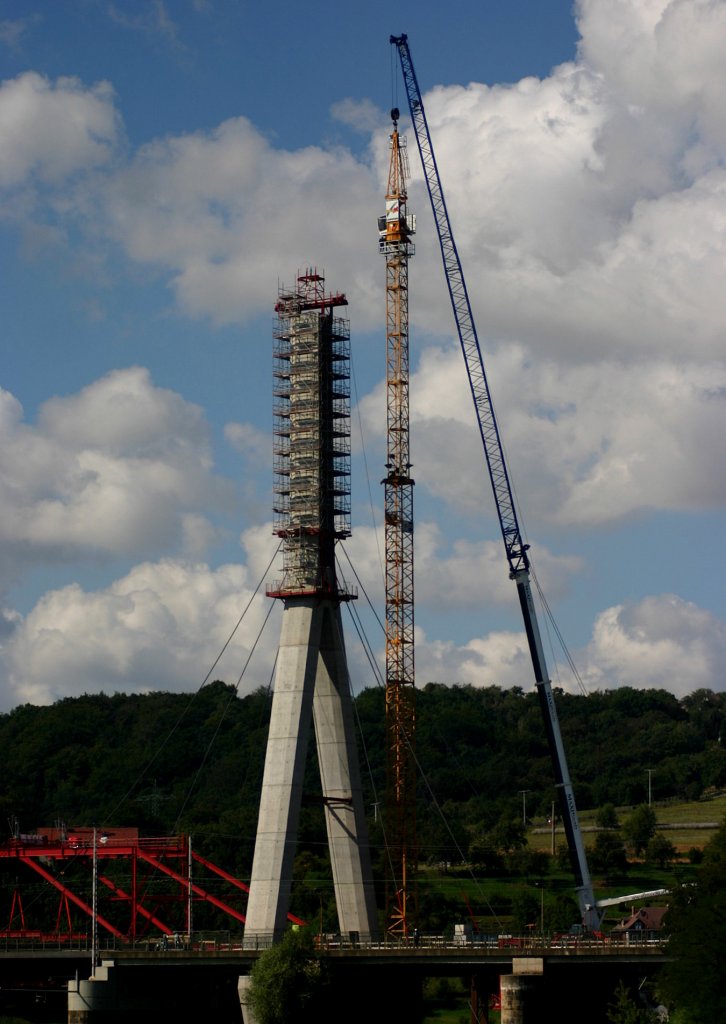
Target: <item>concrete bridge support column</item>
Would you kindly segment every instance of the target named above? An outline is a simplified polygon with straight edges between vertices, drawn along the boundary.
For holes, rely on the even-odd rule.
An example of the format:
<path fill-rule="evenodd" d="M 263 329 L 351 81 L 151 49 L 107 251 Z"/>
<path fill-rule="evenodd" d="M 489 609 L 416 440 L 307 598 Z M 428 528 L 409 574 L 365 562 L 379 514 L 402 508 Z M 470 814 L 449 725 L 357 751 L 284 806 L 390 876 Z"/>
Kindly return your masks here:
<path fill-rule="evenodd" d="M 248 992 L 251 980 L 249 975 L 239 976 L 238 983 L 238 992 L 241 1010 L 241 1018 L 244 1024 L 257 1024 L 256 1020 L 249 1005 L 247 1000 Z"/>
<path fill-rule="evenodd" d="M 114 965 L 112 961 L 107 961 L 96 967 L 94 973 L 89 979 L 71 980 L 68 984 L 68 1024 L 97 1024 L 119 1018 Z"/>
<path fill-rule="evenodd" d="M 501 1024 L 536 1024 L 543 1019 L 541 1011 L 541 997 L 543 962 L 542 958 L 526 957 L 516 957 L 513 961 L 513 974 L 500 977 L 501 993 Z"/>

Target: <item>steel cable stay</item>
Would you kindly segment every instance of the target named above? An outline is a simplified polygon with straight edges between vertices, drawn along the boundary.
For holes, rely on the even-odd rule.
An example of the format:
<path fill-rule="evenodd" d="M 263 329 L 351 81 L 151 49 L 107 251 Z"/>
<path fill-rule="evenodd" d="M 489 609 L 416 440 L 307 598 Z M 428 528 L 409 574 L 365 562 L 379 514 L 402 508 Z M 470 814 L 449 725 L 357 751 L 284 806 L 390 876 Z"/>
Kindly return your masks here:
<path fill-rule="evenodd" d="M 351 350 L 351 376 L 353 388 L 359 433 L 369 504 L 371 524 L 375 539 L 382 585 L 385 585 L 385 573 L 384 562 L 380 546 L 372 492 L 370 475 L 365 442 L 365 437 L 360 410 L 360 401 L 358 393 L 353 356 Z"/>
<path fill-rule="evenodd" d="M 157 761 L 170 741 L 189 713 L 195 701 L 208 681 L 237 632 L 240 626 L 251 607 L 280 549 L 281 544 L 278 544 L 256 587 L 228 637 L 198 688 L 191 696 L 185 707 L 160 743 L 156 747 L 152 756 L 136 777 L 124 795 L 107 814 L 100 827 L 106 827 L 118 811 L 130 798 L 132 794 L 146 777 L 149 771 Z"/>
<path fill-rule="evenodd" d="M 275 606 L 274 602 L 270 602 L 265 618 L 250 649 L 241 672 L 232 690 L 229 694 L 212 736 L 210 740 L 185 797 L 176 819 L 174 829 L 178 829 L 182 815 L 195 788 L 217 738 L 219 732 L 233 701 L 237 697 L 240 685 Z"/>
<path fill-rule="evenodd" d="M 445 828 L 462 863 L 466 863 L 467 859 L 435 794 L 425 769 L 404 730 L 402 736 L 416 765 L 418 774 L 422 781 L 433 805 Z M 353 607 L 353 602 L 348 602 L 349 611 L 357 634 L 376 680 L 379 689 L 385 689 L 385 681 L 375 659 L 372 646 L 357 612 Z M 385 628 L 373 605 L 347 552 L 343 549 L 352 572 L 373 613 L 382 633 L 385 634 Z M 470 880 L 475 884 L 482 900 L 497 924 L 501 925 L 499 918 L 486 897 L 479 888 L 478 881 L 473 871 L 469 869 Z M 375 789 L 369 757 L 356 708 L 356 717 L 359 735 L 363 744 L 367 769 L 375 797 Z M 383 834 L 386 858 L 392 871 L 394 863 L 391 850 L 387 839 L 384 818 L 383 823 Z M 471 786 L 474 795 L 480 795 L 475 787 Z M 456 755 L 446 745 L 451 754 Z"/>

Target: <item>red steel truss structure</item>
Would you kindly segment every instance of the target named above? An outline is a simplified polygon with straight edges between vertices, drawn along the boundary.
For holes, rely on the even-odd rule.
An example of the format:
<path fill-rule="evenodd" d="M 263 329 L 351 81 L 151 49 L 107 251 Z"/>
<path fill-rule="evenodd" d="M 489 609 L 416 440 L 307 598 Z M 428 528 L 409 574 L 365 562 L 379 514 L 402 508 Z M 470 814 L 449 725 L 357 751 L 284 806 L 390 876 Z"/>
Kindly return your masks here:
<path fill-rule="evenodd" d="M 228 899 L 250 892 L 248 886 L 192 849 L 190 836 L 140 838 L 136 827 L 99 830 L 85 827 L 74 829 L 49 828 L 37 833 L 19 834 L 0 845 L 0 861 L 13 861 L 26 867 L 59 893 L 55 927 L 33 927 L 26 912 L 22 884 L 16 881 L 6 925 L 0 920 L 0 938 L 64 941 L 81 939 L 89 935 L 94 912 L 89 894 L 95 867 L 97 888 L 109 897 L 97 904 L 95 916 L 97 928 L 119 940 L 132 942 L 150 933 L 166 936 L 192 933 L 194 907 L 207 903 L 241 925 L 245 922 L 244 912 L 209 890 L 207 878 L 219 880 L 234 892 Z M 80 927 L 74 921 L 78 914 L 87 927 Z M 289 915 L 293 923 L 303 923 L 299 918 Z"/>

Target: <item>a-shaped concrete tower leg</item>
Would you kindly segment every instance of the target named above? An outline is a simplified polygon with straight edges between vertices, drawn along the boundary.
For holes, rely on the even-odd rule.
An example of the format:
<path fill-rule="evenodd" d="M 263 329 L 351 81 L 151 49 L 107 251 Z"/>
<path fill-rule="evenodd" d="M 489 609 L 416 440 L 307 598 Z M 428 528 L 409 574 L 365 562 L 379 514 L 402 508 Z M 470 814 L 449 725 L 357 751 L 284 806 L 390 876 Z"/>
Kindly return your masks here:
<path fill-rule="evenodd" d="M 285 602 L 256 841 L 246 919 L 244 946 L 252 949 L 280 939 L 287 923 L 307 749 L 313 712 L 340 932 L 358 932 L 362 938 L 376 934 L 376 914 L 367 835 L 353 729 L 353 718 L 339 604 L 324 599 L 295 597 Z"/>
<path fill-rule="evenodd" d="M 327 830 L 340 930 L 345 936 L 354 931 L 366 939 L 376 934 L 376 908 L 359 770 L 356 755 L 355 730 L 339 603 L 325 603 L 321 607 L 322 617 L 320 652 L 313 704 L 316 741 L 321 778 Z"/>
<path fill-rule="evenodd" d="M 294 598 L 284 610 L 277 664 L 273 701 L 246 918 L 244 945 L 250 949 L 280 938 L 286 925 L 302 795 L 304 770 L 311 725 L 312 705 L 318 658 L 321 616 L 316 614 L 318 602 L 315 598 Z"/>

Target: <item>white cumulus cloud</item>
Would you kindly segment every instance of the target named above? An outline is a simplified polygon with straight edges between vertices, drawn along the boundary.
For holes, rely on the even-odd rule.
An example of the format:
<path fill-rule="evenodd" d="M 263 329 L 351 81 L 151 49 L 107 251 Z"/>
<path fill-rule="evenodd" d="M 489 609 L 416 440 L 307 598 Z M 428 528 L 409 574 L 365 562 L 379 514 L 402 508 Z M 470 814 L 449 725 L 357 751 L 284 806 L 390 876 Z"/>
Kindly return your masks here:
<path fill-rule="evenodd" d="M 208 427 L 201 409 L 170 390 L 155 387 L 146 369 L 115 370 L 71 396 L 50 399 L 41 407 L 36 424 L 24 423 L 21 405 L 7 392 L 0 392 L 0 422 L 4 431 L 0 454 L 0 558 L 9 573 L 40 562 L 119 555 L 133 556 L 157 549 L 175 550 L 185 539 L 198 554 L 203 538 L 211 536 L 207 515 L 211 509 L 228 507 L 233 497 L 229 483 L 214 475 Z"/>
<path fill-rule="evenodd" d="M 0 85 L 0 187 L 24 185 L 31 179 L 58 184 L 74 173 L 108 164 L 119 141 L 119 123 L 114 104 L 113 90 L 107 82 L 88 87 L 75 78 L 63 77 L 53 82 L 35 72 L 29 71 Z"/>
<path fill-rule="evenodd" d="M 590 688 L 610 688 L 620 685 L 643 688 L 663 688 L 681 696 L 700 688 L 723 690 L 726 686 L 723 671 L 724 657 L 726 653 L 726 625 L 709 612 L 675 595 L 668 594 L 649 597 L 639 602 L 614 606 L 601 613 L 596 620 L 591 641 L 585 653 L 586 664 L 583 676 Z"/>
<path fill-rule="evenodd" d="M 25 618 L 15 617 L 0 649 L 4 681 L 0 701 L 5 709 L 23 702 L 46 704 L 60 698 L 90 692 L 146 692 L 154 690 L 195 691 L 208 675 L 236 684 L 265 620 L 269 605 L 262 594 L 254 598 L 249 574 L 242 565 L 225 565 L 212 570 L 205 564 L 168 559 L 153 563 L 143 563 L 107 587 L 91 593 L 76 584 L 46 593 Z M 240 685 L 242 693 L 269 682 L 277 640 L 274 627 L 268 628 L 258 646 L 258 656 Z M 216 668 L 212 668 L 249 602 L 250 608 Z"/>

